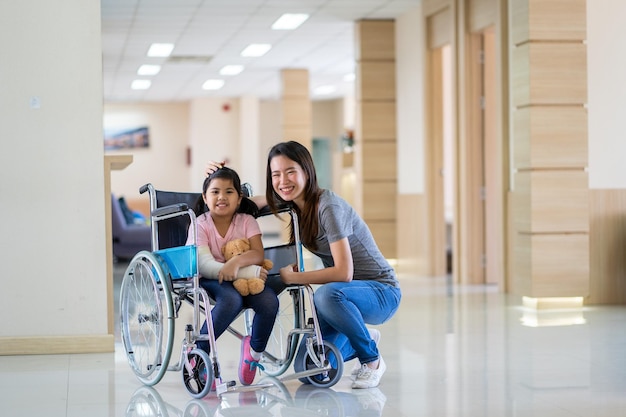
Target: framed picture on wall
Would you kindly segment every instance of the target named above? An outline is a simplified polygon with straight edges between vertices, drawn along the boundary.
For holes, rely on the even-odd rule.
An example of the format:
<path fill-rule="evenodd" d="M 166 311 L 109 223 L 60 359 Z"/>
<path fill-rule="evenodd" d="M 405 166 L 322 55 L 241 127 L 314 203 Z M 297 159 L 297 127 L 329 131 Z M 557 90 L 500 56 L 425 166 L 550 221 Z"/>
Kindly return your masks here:
<path fill-rule="evenodd" d="M 124 129 L 105 129 L 104 134 L 104 144 L 105 150 L 117 150 L 121 149 L 144 148 L 149 147 L 149 138 L 150 140 L 149 129 L 146 125 L 141 127 Z"/>

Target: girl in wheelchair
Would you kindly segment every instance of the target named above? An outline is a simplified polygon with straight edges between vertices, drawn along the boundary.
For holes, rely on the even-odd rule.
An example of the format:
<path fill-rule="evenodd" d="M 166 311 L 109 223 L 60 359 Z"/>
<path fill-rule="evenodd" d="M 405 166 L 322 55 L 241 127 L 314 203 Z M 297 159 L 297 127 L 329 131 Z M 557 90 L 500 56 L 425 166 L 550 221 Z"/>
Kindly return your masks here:
<path fill-rule="evenodd" d="M 200 284 L 215 302 L 212 315 L 215 338 L 220 336 L 245 308 L 252 308 L 255 312 L 250 336 L 245 336 L 242 341 L 238 376 L 242 384 L 249 385 L 253 382 L 262 352 L 265 350 L 278 311 L 279 303 L 276 293 L 267 285 L 260 294 L 241 296 L 232 284 L 236 278 L 259 277 L 265 281 L 268 272 L 259 266 L 263 262 L 264 252 L 260 227 L 253 215 L 258 209 L 254 203 L 243 195 L 240 179 L 237 173 L 230 168 L 222 167 L 207 177 L 203 183 L 202 194 L 195 209 L 197 217 L 197 237 L 198 267 L 201 278 Z M 225 243 L 238 238 L 247 238 L 252 249 L 226 262 L 221 250 Z M 206 351 L 210 348 L 208 342 L 199 342 L 197 346 Z M 187 244 L 193 243 L 193 236 L 190 229 Z M 200 333 L 207 334 L 206 322 Z"/>

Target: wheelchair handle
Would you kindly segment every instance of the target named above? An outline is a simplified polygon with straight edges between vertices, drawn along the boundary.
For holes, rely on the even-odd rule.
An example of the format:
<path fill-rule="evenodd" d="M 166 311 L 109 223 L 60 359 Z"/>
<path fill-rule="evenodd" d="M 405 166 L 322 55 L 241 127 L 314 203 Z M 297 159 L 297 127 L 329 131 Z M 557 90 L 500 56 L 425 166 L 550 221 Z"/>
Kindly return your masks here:
<path fill-rule="evenodd" d="M 177 203 L 179 204 L 174 204 L 163 207 L 158 208 L 152 211 L 152 216 L 156 217 L 160 217 L 175 213 L 184 212 L 188 211 L 188 205 L 185 203 Z"/>

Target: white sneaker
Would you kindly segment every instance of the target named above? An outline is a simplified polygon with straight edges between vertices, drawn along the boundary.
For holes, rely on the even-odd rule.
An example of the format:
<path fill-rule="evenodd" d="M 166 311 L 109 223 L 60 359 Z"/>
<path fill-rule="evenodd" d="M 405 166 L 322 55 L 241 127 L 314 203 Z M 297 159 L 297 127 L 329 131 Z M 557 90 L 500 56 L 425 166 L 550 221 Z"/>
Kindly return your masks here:
<path fill-rule="evenodd" d="M 377 369 L 373 369 L 369 367 L 365 364 L 362 365 L 360 370 L 355 380 L 352 385 L 352 389 L 360 389 L 373 388 L 378 386 L 380 382 L 382 376 L 386 370 L 386 365 L 382 357 L 383 356 L 379 356 L 379 363 Z"/>
<path fill-rule="evenodd" d="M 376 329 L 368 329 L 371 338 L 375 343 L 377 347 L 381 336 L 380 332 Z M 362 366 L 357 358 L 354 366 L 351 372 L 350 378 L 354 381 L 355 380 L 358 373 L 361 369 Z"/>

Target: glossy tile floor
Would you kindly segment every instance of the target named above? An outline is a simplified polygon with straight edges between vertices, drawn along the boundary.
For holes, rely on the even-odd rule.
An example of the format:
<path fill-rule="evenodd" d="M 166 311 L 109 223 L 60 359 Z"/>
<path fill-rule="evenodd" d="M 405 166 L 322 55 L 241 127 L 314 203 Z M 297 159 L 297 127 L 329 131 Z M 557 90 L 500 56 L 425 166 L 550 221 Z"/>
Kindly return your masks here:
<path fill-rule="evenodd" d="M 227 393 L 220 400 L 213 393 L 201 400 L 192 399 L 183 386 L 180 373 L 169 373 L 153 388 L 143 386 L 132 373 L 118 343 L 115 353 L 101 354 L 0 357 L 0 407 L 2 416 L 82 416 L 142 416 L 336 416 L 443 417 L 464 416 L 607 417 L 626 416 L 626 306 L 595 306 L 577 310 L 554 311 L 539 314 L 523 309 L 516 298 L 498 293 L 488 286 L 465 287 L 450 285 L 446 277 L 430 278 L 402 276 L 403 300 L 399 313 L 389 322 L 377 328 L 382 332 L 380 347 L 388 368 L 378 389 L 352 390 L 347 375 L 333 388 L 318 389 L 290 380 L 281 387 L 242 393 Z M 224 376 L 236 379 L 239 347 L 234 337 L 226 333 L 218 342 L 218 352 Z M 126 265 L 116 264 L 116 281 L 118 285 Z M 344 374 L 348 374 L 353 364 L 348 363 Z"/>

